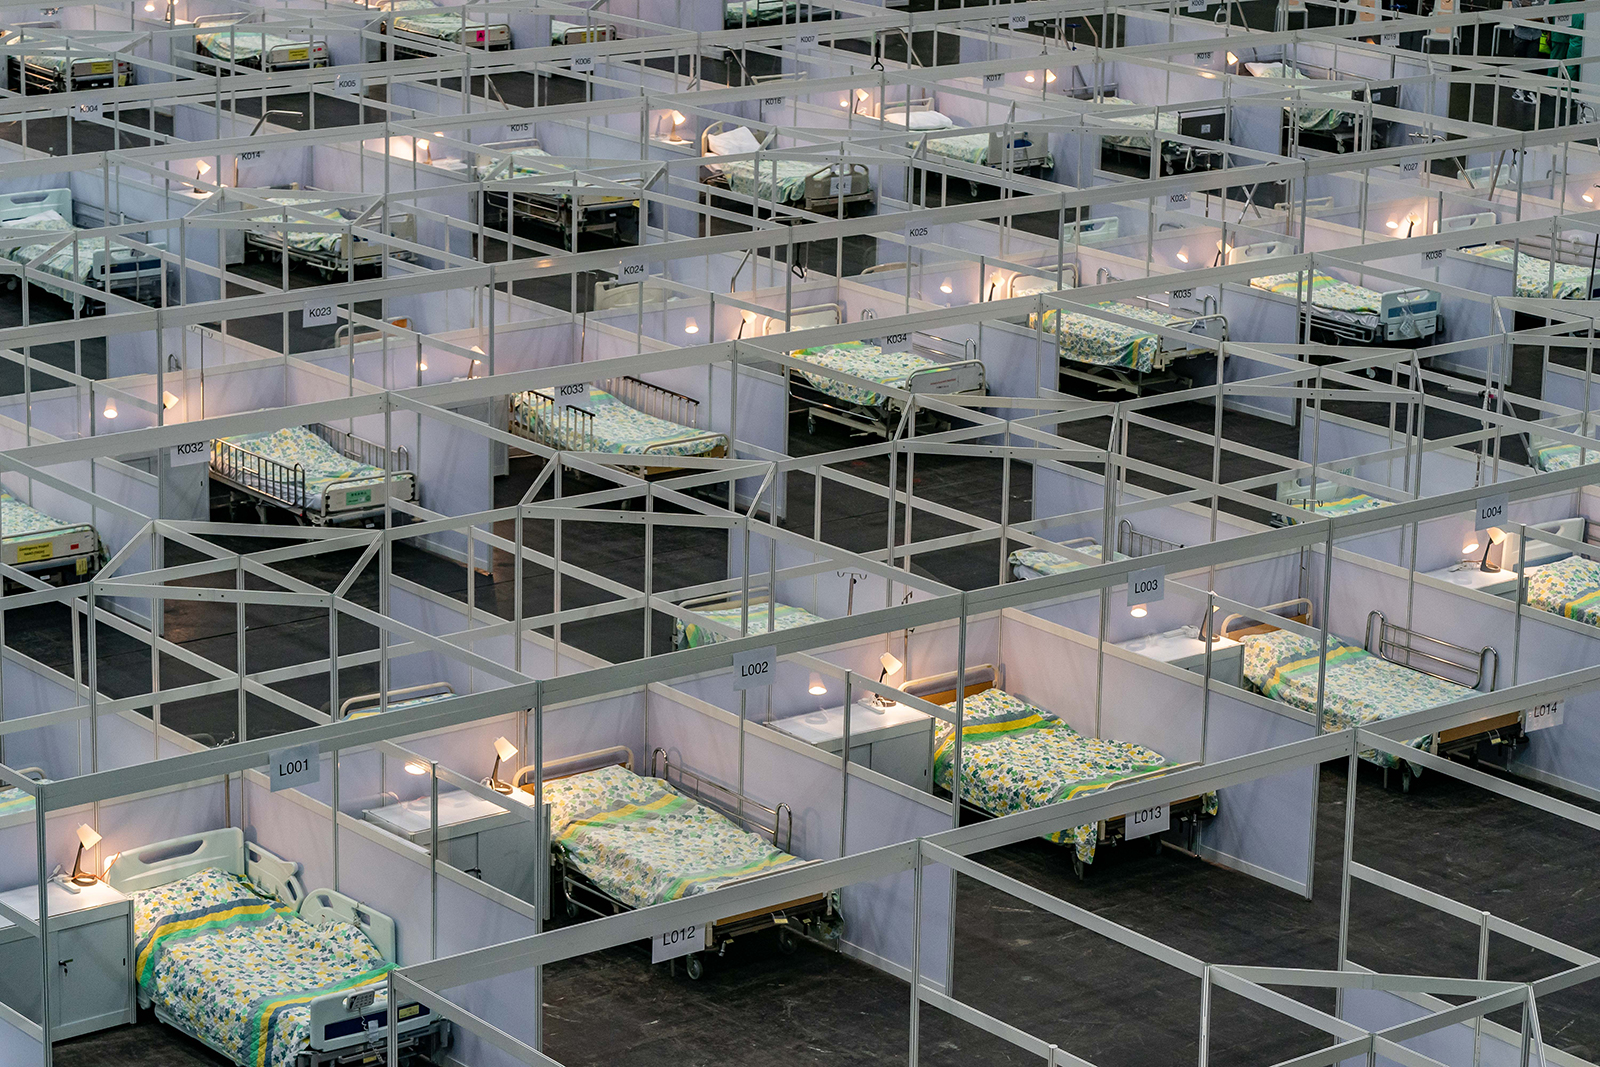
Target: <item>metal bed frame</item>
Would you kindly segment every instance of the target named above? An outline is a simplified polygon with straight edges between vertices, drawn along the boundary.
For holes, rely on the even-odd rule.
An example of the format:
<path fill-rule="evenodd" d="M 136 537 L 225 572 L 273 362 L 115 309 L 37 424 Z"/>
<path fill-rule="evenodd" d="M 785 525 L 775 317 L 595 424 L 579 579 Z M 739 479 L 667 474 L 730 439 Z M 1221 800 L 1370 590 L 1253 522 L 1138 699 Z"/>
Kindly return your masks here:
<path fill-rule="evenodd" d="M 876 192 L 871 183 L 869 170 L 865 164 L 849 162 L 821 164 L 818 169 L 807 176 L 801 206 L 803 210 L 817 214 L 839 214 L 841 203 L 846 214 L 854 206 L 875 204 Z M 701 169 L 701 183 L 711 188 L 731 191 L 727 176 L 704 165 Z M 720 120 L 706 127 L 701 136 L 701 156 L 713 156 L 709 138 L 729 126 L 729 120 Z M 771 204 L 770 198 L 758 197 L 755 201 Z M 733 121 L 735 127 L 743 124 Z M 770 133 L 763 143 L 770 139 Z"/>
<path fill-rule="evenodd" d="M 687 976 L 694 981 L 704 976 L 705 958 L 713 954 L 721 958 L 735 939 L 776 928 L 780 951 L 787 956 L 796 950 L 800 935 L 837 947 L 841 940 L 843 919 L 836 890 L 785 902 L 775 907 L 729 916 L 707 925 L 705 951 L 691 954 L 684 959 Z M 671 762 L 664 747 L 652 750 L 650 777 L 661 779 L 682 794 L 720 813 L 749 832 L 769 839 L 775 848 L 791 852 L 793 812 L 786 802 L 772 808 L 704 776 Z M 608 894 L 568 863 L 564 853 L 551 838 L 552 883 L 567 918 L 576 919 L 581 911 L 600 917 L 633 910 L 633 906 Z M 545 782 L 613 764 L 633 770 L 633 752 L 622 745 L 546 764 Z M 531 779 L 532 767 L 523 767 L 513 779 L 513 789 L 524 788 Z M 758 874 L 729 884 L 764 877 Z"/>
<path fill-rule="evenodd" d="M 369 478 L 338 479 L 323 489 L 320 513 L 296 502 L 307 499 L 304 470 L 299 464 L 289 465 L 221 438 L 213 440 L 209 474 L 231 490 L 230 510 L 242 502 L 255 504 L 264 524 L 268 505 L 288 510 L 304 523 L 317 526 L 361 521 L 382 514 L 386 497 L 407 501 L 415 500 L 415 474 L 409 469 L 409 450 L 402 445 L 385 454 L 384 446 L 322 424 L 311 424 L 308 428 L 342 454 L 358 462 L 388 470 L 388 485 L 372 484 L 356 489 L 355 483 Z"/>
<path fill-rule="evenodd" d="M 571 241 L 574 223 L 579 234 L 609 232 L 619 243 L 625 241 L 625 231 L 631 229 L 636 239 L 638 228 L 640 201 L 615 194 L 580 189 L 558 192 L 553 191 L 484 191 L 485 209 L 497 212 L 499 222 L 489 224 L 503 229 L 508 197 L 514 216 L 556 229 L 567 243 Z M 521 149 L 537 149 L 541 147 L 537 137 L 482 144 L 483 151 L 505 153 L 505 157 L 477 167 L 483 181 L 508 176 L 495 173 L 508 160 L 514 162 L 514 151 Z M 637 177 L 620 180 L 617 184 L 642 187 L 643 181 Z"/>
<path fill-rule="evenodd" d="M 416 255 L 409 251 L 390 252 L 386 245 L 352 234 L 349 257 L 341 252 L 299 249 L 284 241 L 279 234 L 264 230 L 244 230 L 244 241 L 247 253 L 253 251 L 262 262 L 279 263 L 286 251 L 291 263 L 310 267 L 326 280 L 342 279 L 351 265 L 358 269 L 380 267 L 386 255 L 392 255 L 398 260 L 413 261 Z M 416 220 L 410 212 L 390 215 L 388 232 L 391 237 L 413 244 L 417 242 Z M 301 208 L 316 207 L 314 200 L 294 206 Z M 332 232 L 336 232 L 338 223 L 328 220 Z M 339 209 L 341 215 L 352 215 L 351 209 Z M 257 225 L 271 226 L 258 220 Z"/>
<path fill-rule="evenodd" d="M 39 57 L 28 55 L 7 57 L 7 87 L 13 92 L 21 93 L 25 82 L 28 95 L 86 90 L 125 86 L 133 83 L 133 69 L 132 64 L 109 53 L 72 58 L 70 64 L 66 63 L 68 56 L 65 45 L 55 46 L 39 41 L 40 56 L 57 51 L 63 61 L 60 67 L 38 61 Z M 12 24 L 13 32 L 6 35 L 5 44 L 23 46 L 26 29 L 60 30 L 60 23 L 56 20 Z"/>
<path fill-rule="evenodd" d="M 1150 372 L 1092 364 L 1072 358 L 1064 353 L 1066 339 L 1060 323 L 1064 313 L 1093 314 L 1058 309 L 1055 332 L 1060 374 L 1094 383 L 1108 389 L 1125 390 L 1136 396 L 1142 395 L 1146 386 L 1171 382 L 1187 388 L 1193 380 L 1175 370 L 1176 361 L 1195 355 L 1212 356 L 1211 350 L 1186 345 L 1181 348 L 1168 347 L 1173 343 L 1151 323 L 1146 331 L 1158 337 L 1159 347 L 1153 358 Z M 1178 319 L 1163 328 L 1169 330 L 1183 330 L 1209 337 L 1205 330 L 1209 323 L 1221 324 L 1219 341 L 1227 342 L 1229 334 L 1228 318 L 1219 312 L 1203 313 L 1199 315 Z M 1119 281 L 1104 267 L 1097 270 L 1097 284 Z M 1213 306 L 1211 297 L 1207 294 L 1203 307 Z"/>
<path fill-rule="evenodd" d="M 295 70 L 325 67 L 331 63 L 326 41 L 312 38 L 303 43 L 297 41 L 287 44 L 264 47 L 259 55 L 246 59 L 228 60 L 215 56 L 199 38 L 198 32 L 194 43 L 201 67 L 209 67 L 213 75 L 230 75 L 234 66 L 270 73 L 282 70 Z M 249 33 L 271 34 L 270 24 L 256 20 L 260 17 L 252 13 L 233 12 L 197 16 L 191 24 L 196 31 L 218 32 L 218 27 L 239 26 Z M 304 55 L 296 57 L 295 53 L 304 49 Z"/>
<path fill-rule="evenodd" d="M 998 170 L 1004 170 L 1006 163 L 1010 162 L 1010 174 L 1031 174 L 1042 178 L 1052 169 L 1047 143 L 1036 140 L 1027 128 L 1013 130 L 1008 134 L 990 132 L 986 166 Z M 959 132 L 962 127 L 954 126 L 945 131 L 915 131 L 910 128 L 909 115 L 914 112 L 936 110 L 931 97 L 913 99 L 888 104 L 889 112 L 901 112 L 907 116 L 906 133 L 915 141 L 927 134 L 955 131 Z M 931 138 L 926 145 L 929 153 L 951 159 L 955 157 L 939 152 L 933 146 L 938 138 Z M 977 196 L 979 182 L 969 180 L 969 192 Z M 877 109 L 878 114 L 870 117 L 880 118 L 884 109 L 881 102 Z"/>
<path fill-rule="evenodd" d="M 1126 126 L 1126 131 L 1102 130 L 1100 140 L 1100 169 L 1142 178 L 1149 178 L 1153 142 L 1143 146 L 1106 143 L 1105 136 L 1129 137 L 1146 131 L 1152 135 L 1158 131 L 1119 123 Z M 1224 152 L 1198 149 L 1193 146 L 1162 139 L 1160 176 L 1167 177 L 1200 171 L 1210 171 L 1221 167 Z M 1192 138 L 1222 142 L 1227 123 L 1225 110 L 1188 111 L 1179 110 L 1179 133 Z M 1075 87 L 1072 94 L 1076 99 L 1093 100 L 1098 96 L 1117 95 L 1118 84 L 1112 83 L 1097 87 Z M 1108 165 L 1108 156 L 1127 169 L 1114 169 Z M 1097 112 L 1097 117 L 1108 117 L 1115 112 Z"/>
<path fill-rule="evenodd" d="M 1283 154 L 1291 156 L 1299 146 L 1341 153 L 1368 150 L 1375 144 L 1386 147 L 1393 124 L 1390 120 L 1374 118 L 1367 133 L 1367 144 L 1358 149 L 1357 142 L 1356 116 L 1349 112 L 1342 113 L 1339 124 L 1330 130 L 1305 130 L 1300 127 L 1298 112 L 1302 104 L 1284 106 L 1281 143 Z M 1371 90 L 1371 103 L 1384 107 L 1398 107 L 1399 85 L 1390 85 Z M 1338 81 L 1333 70 L 1306 65 L 1291 64 L 1283 60 L 1270 60 L 1266 62 L 1280 62 L 1320 81 Z M 1370 86 L 1364 82 L 1351 90 L 1351 103 L 1359 103 L 1367 101 Z M 1255 77 L 1242 62 L 1237 69 L 1238 73 L 1248 77 Z M 1295 81 L 1286 79 L 1284 84 L 1292 86 Z"/>
<path fill-rule="evenodd" d="M 565 45 L 588 44 L 617 40 L 616 28 L 608 23 L 595 23 L 587 25 L 580 24 L 572 25 L 561 31 L 558 40 L 555 35 L 555 28 L 552 24 L 552 45 L 560 46 Z"/>
<path fill-rule="evenodd" d="M 1537 259 L 1543 259 L 1561 266 L 1589 267 L 1591 272 L 1588 296 L 1572 296 L 1560 299 L 1600 299 L 1600 270 L 1594 270 L 1593 245 L 1583 246 L 1574 238 L 1568 248 L 1563 248 L 1563 243 L 1558 237 L 1553 248 L 1547 235 L 1520 238 L 1516 244 L 1517 255 Z M 1437 228 L 1438 233 L 1465 233 L 1479 227 L 1496 225 L 1498 219 L 1492 210 L 1440 219 Z M 1472 257 L 1509 273 L 1515 269 L 1515 263 Z M 1480 241 L 1473 245 L 1458 246 L 1458 251 L 1471 247 L 1480 247 L 1490 242 Z M 1563 254 L 1571 257 L 1571 262 L 1563 262 L 1560 258 Z M 1546 271 L 1546 280 L 1550 279 L 1553 271 Z M 1511 292 L 1516 292 L 1514 278 Z"/>
<path fill-rule="evenodd" d="M 469 34 L 478 32 L 477 42 L 454 40 L 447 36 L 439 36 L 392 28 L 392 20 L 397 15 L 424 13 L 426 9 L 414 9 L 398 12 L 391 11 L 387 3 L 379 3 L 384 16 L 379 21 L 379 33 L 392 41 L 393 59 L 414 58 L 437 59 L 436 52 L 407 47 L 403 42 L 409 39 L 419 41 L 436 41 L 461 47 L 490 51 L 509 50 L 513 48 L 509 24 L 465 21 L 462 32 Z M 384 60 L 390 57 L 385 46 L 379 53 Z M 440 11 L 448 10 L 441 6 Z"/>
<path fill-rule="evenodd" d="M 1440 310 L 1441 296 L 1439 290 L 1424 286 L 1408 286 L 1381 292 L 1377 325 L 1371 327 L 1335 318 L 1320 311 L 1315 303 L 1308 299 L 1303 305 L 1297 300 L 1303 324 L 1309 323 L 1312 343 L 1339 345 L 1388 345 L 1404 342 L 1422 343 L 1441 332 L 1444 326 L 1444 317 Z M 1232 264 L 1269 259 L 1283 254 L 1284 241 L 1269 241 L 1256 244 L 1235 247 L 1229 260 Z"/>
<path fill-rule="evenodd" d="M 698 429 L 698 400 L 632 376 L 620 376 L 597 381 L 593 383 L 631 408 L 690 429 Z M 509 432 L 555 449 L 588 452 L 601 452 L 593 426 L 596 413 L 583 406 L 571 404 L 559 409 L 553 420 L 557 425 L 556 435 L 546 435 L 512 420 L 508 422 Z M 673 473 L 684 468 L 669 464 L 616 463 L 611 465 L 649 477 Z M 713 458 L 727 456 L 727 436 L 721 432 L 707 431 L 685 439 L 691 442 L 720 440 L 723 444 L 702 455 Z M 530 403 L 543 412 L 556 403 L 555 398 L 530 389 L 527 393 Z M 559 444 L 559 437 L 577 434 L 581 447 Z M 647 452 L 625 454 L 642 458 L 654 454 Z"/>
<path fill-rule="evenodd" d="M 1137 532 L 1128 518 L 1122 518 L 1118 525 L 1116 552 L 1128 557 L 1135 557 L 1182 549 L 1185 545 L 1151 535 Z"/>
<path fill-rule="evenodd" d="M 388 704 L 392 706 L 396 701 L 435 697 L 453 696 L 455 692 L 452 685 L 446 681 L 422 684 L 388 691 Z M 376 711 L 385 704 L 381 693 L 368 693 L 348 698 L 340 704 L 336 720 L 343 720 L 366 711 Z"/>
<path fill-rule="evenodd" d="M 776 605 L 782 604 L 773 600 L 769 587 L 764 584 L 750 587 L 748 600 L 738 592 L 713 594 L 681 601 L 677 607 L 696 612 L 721 607 L 737 608 L 748 602 L 750 606 L 749 617 L 752 621 L 758 618 L 775 621 Z M 678 651 L 689 646 L 680 641 L 681 629 L 674 626 L 673 650 Z M 775 604 L 769 610 L 768 604 Z"/>
<path fill-rule="evenodd" d="M 125 296 L 131 291 L 136 301 L 143 302 L 145 281 L 155 280 L 155 295 L 159 297 L 163 273 L 160 257 L 113 243 L 110 249 L 95 247 L 90 258 L 88 277 L 79 280 L 81 284 Z M 0 194 L 0 227 L 46 210 L 53 210 L 69 222 L 76 223 L 71 189 L 61 188 L 16 193 Z M 103 301 L 91 304 L 92 298 L 70 291 L 57 291 L 52 281 L 57 276 L 36 270 L 29 274 L 29 284 L 42 288 L 87 314 L 104 309 Z M 6 275 L 5 285 L 8 290 L 16 288 L 20 281 L 20 275 Z M 165 250 L 166 242 L 145 242 L 155 249 Z M 19 263 L 9 251 L 5 257 Z M 66 237 L 63 230 L 57 237 Z M 75 233 L 71 239 L 79 240 Z"/>
<path fill-rule="evenodd" d="M 1172 828 L 1182 827 L 1186 837 L 1186 847 L 1172 846 L 1192 857 L 1199 855 L 1196 849 L 1199 821 L 1203 816 L 1201 796 L 1197 795 L 1168 803 Z M 953 672 L 910 680 L 899 686 L 902 691 L 934 704 L 947 704 L 956 700 L 957 675 Z M 965 697 L 971 697 L 992 688 L 1004 689 L 1004 667 L 992 664 L 978 664 L 965 671 Z M 1097 822 L 1097 846 L 1117 847 L 1125 842 L 1125 816 L 1114 816 Z M 1159 777 L 1197 764 L 1192 761 L 1173 764 L 1124 779 L 1107 790 L 1115 790 L 1117 786 Z M 963 798 L 960 803 L 963 814 L 981 820 L 1002 817 Z M 1080 881 L 1086 879 L 1091 863 L 1084 862 L 1070 845 L 1065 845 L 1072 850 L 1072 866 L 1074 874 Z M 1153 834 L 1151 847 L 1154 854 L 1160 854 L 1166 841 L 1164 834 Z M 938 786 L 941 793 L 948 797 L 949 790 Z"/>

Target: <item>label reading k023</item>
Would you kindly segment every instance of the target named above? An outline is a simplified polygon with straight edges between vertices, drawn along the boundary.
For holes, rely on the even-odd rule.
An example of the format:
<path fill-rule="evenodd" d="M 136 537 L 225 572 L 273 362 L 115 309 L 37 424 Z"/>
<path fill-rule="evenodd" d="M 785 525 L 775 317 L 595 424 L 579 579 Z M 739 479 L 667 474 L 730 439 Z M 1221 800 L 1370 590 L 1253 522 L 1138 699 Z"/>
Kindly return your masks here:
<path fill-rule="evenodd" d="M 739 690 L 768 687 L 772 684 L 777 661 L 777 651 L 775 646 L 768 646 L 735 654 L 733 665 L 735 674 L 734 689 Z"/>
<path fill-rule="evenodd" d="M 318 744 L 313 742 L 305 745 L 273 751 L 269 754 L 269 769 L 270 791 L 275 792 L 285 789 L 319 782 L 321 764 Z"/>
<path fill-rule="evenodd" d="M 336 304 L 329 300 L 321 299 L 306 302 L 303 307 L 302 328 L 309 328 L 334 324 L 337 320 Z"/>

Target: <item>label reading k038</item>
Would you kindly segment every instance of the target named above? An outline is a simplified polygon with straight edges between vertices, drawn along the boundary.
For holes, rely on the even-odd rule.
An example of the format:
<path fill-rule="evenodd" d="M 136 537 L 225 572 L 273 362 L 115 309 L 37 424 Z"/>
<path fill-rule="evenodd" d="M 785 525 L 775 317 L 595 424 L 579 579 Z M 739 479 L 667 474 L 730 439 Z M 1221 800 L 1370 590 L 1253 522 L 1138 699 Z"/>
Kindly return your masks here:
<path fill-rule="evenodd" d="M 319 782 L 321 764 L 318 744 L 313 742 L 305 745 L 273 751 L 269 754 L 269 769 L 270 791 L 275 792 L 285 789 Z"/>
<path fill-rule="evenodd" d="M 1129 607 L 1161 601 L 1164 597 L 1164 567 L 1153 567 L 1131 572 L 1129 576 L 1128 593 L 1128 603 Z"/>
<path fill-rule="evenodd" d="M 336 306 L 334 302 L 324 299 L 307 302 L 303 307 L 302 328 L 310 328 L 335 324 L 337 320 Z"/>
<path fill-rule="evenodd" d="M 775 646 L 767 646 L 736 654 L 733 663 L 735 675 L 733 687 L 737 690 L 744 690 L 767 687 L 772 684 L 777 661 L 777 651 Z"/>

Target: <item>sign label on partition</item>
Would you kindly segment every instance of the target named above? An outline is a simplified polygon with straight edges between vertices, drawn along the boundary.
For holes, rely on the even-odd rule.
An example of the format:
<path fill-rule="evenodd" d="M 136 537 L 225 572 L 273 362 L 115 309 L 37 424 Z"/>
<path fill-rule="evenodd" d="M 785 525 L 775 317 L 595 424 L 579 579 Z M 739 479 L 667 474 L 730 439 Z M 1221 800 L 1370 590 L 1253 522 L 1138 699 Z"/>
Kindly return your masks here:
<path fill-rule="evenodd" d="M 1445 255 L 1445 249 L 1437 249 L 1424 252 L 1420 254 L 1420 266 L 1425 269 L 1432 268 L 1438 268 L 1443 262 Z"/>
<path fill-rule="evenodd" d="M 1128 587 L 1128 606 L 1132 607 L 1160 601 L 1164 598 L 1164 567 L 1159 566 L 1130 572 Z"/>
<path fill-rule="evenodd" d="M 1383 33 L 1380 38 L 1380 44 L 1385 47 L 1398 47 L 1400 35 L 1397 33 Z"/>
<path fill-rule="evenodd" d="M 1170 193 L 1157 201 L 1158 207 L 1170 211 L 1187 209 L 1190 204 L 1190 194 L 1186 192 Z"/>
<path fill-rule="evenodd" d="M 770 97 L 762 98 L 762 105 L 765 107 L 771 107 L 782 106 L 785 101 L 785 97 Z"/>
<path fill-rule="evenodd" d="M 587 382 L 556 385 L 555 390 L 555 396 L 558 408 L 562 409 L 587 402 L 589 395 L 589 386 Z"/>
<path fill-rule="evenodd" d="M 571 63 L 571 69 L 574 73 L 585 74 L 592 74 L 595 68 L 595 56 L 591 54 L 580 54 L 573 57 Z"/>
<path fill-rule="evenodd" d="M 796 39 L 797 48 L 805 48 L 814 47 L 818 44 L 819 34 L 814 31 L 810 31 L 799 34 Z"/>
<path fill-rule="evenodd" d="M 769 687 L 773 684 L 777 658 L 777 650 L 775 646 L 769 646 L 738 653 L 734 656 L 733 664 L 735 673 L 734 686 L 735 690 L 744 690 Z"/>
<path fill-rule="evenodd" d="M 335 87 L 336 92 L 354 95 L 359 91 L 359 75 L 351 73 L 346 74 L 340 74 L 336 76 Z"/>
<path fill-rule="evenodd" d="M 1207 5 L 1207 0 L 1187 0 L 1187 12 L 1193 14 L 1202 14 L 1206 11 Z"/>
<path fill-rule="evenodd" d="M 1008 15 L 1008 28 L 1012 30 L 1023 30 L 1027 29 L 1030 23 L 1030 17 L 1026 14 L 1021 14 L 1013 13 Z"/>
<path fill-rule="evenodd" d="M 1564 720 L 1564 710 L 1565 700 L 1564 698 L 1542 703 L 1524 711 L 1524 730 L 1529 733 L 1561 725 Z"/>
<path fill-rule="evenodd" d="M 1209 64 L 1213 61 L 1214 51 L 1203 51 L 1195 53 L 1195 58 L 1197 65 Z"/>
<path fill-rule="evenodd" d="M 915 243 L 927 240 L 931 233 L 931 225 L 924 223 L 912 223 L 906 227 L 906 236 L 909 243 Z"/>
<path fill-rule="evenodd" d="M 523 122 L 525 123 L 513 123 L 508 126 L 508 131 L 512 133 L 528 133 L 531 128 L 531 123 Z"/>
<path fill-rule="evenodd" d="M 983 78 L 985 86 L 999 85 L 1003 82 L 1005 76 L 1003 72 L 997 73 L 985 74 Z"/>
<path fill-rule="evenodd" d="M 170 453 L 170 465 L 174 467 L 208 462 L 211 451 L 211 442 L 208 438 L 172 446 Z"/>
<path fill-rule="evenodd" d="M 1170 827 L 1170 807 L 1163 803 L 1128 814 L 1124 820 L 1124 839 L 1132 840 L 1166 832 Z"/>
<path fill-rule="evenodd" d="M 652 939 L 652 963 L 659 963 L 709 948 L 709 926 L 705 924 L 690 924 L 686 926 L 655 935 Z"/>
<path fill-rule="evenodd" d="M 315 327 L 331 325 L 337 322 L 336 304 L 332 301 L 325 299 L 307 301 L 303 307 L 302 327 L 307 329 Z"/>
<path fill-rule="evenodd" d="M 1408 159 L 1400 162 L 1399 167 L 1400 173 L 1403 178 L 1412 179 L 1419 178 L 1422 172 L 1421 160 L 1417 159 Z"/>
<path fill-rule="evenodd" d="M 1509 500 L 1507 492 L 1479 498 L 1477 503 L 1475 531 L 1482 532 L 1506 520 Z"/>
<path fill-rule="evenodd" d="M 253 162 L 262 159 L 264 155 L 264 151 L 260 150 L 246 152 L 240 153 L 237 158 L 239 162 Z"/>
<path fill-rule="evenodd" d="M 102 104 L 99 102 L 86 102 L 77 105 L 77 112 L 80 116 L 97 117 L 101 115 Z"/>
<path fill-rule="evenodd" d="M 270 791 L 274 792 L 320 782 L 321 761 L 318 743 L 314 743 L 273 751 L 269 755 L 269 769 Z"/>
<path fill-rule="evenodd" d="M 1189 300 L 1194 298 L 1194 288 L 1182 288 L 1170 291 L 1171 297 L 1175 300 Z"/>

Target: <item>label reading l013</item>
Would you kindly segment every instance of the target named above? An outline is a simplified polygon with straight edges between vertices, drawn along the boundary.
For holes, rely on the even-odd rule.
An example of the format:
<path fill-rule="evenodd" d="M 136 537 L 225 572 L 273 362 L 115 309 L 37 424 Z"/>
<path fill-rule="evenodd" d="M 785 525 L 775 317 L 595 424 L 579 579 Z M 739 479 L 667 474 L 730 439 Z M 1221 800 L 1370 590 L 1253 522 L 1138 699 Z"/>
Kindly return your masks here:
<path fill-rule="evenodd" d="M 208 438 L 202 440 L 182 443 L 171 448 L 170 465 L 174 467 L 208 462 L 211 450 L 211 442 Z"/>
<path fill-rule="evenodd" d="M 1161 601 L 1164 597 L 1164 567 L 1154 567 L 1130 572 L 1128 588 L 1128 603 L 1129 607 Z"/>
<path fill-rule="evenodd" d="M 773 683 L 777 657 L 776 646 L 767 646 L 740 653 L 735 655 L 733 665 L 735 674 L 734 685 L 735 690 L 744 690 L 767 687 Z"/>
<path fill-rule="evenodd" d="M 332 302 L 324 299 L 309 301 L 303 306 L 302 328 L 309 328 L 334 324 L 337 320 L 336 305 Z"/>
<path fill-rule="evenodd" d="M 1170 808 L 1165 804 L 1158 804 L 1152 807 L 1129 813 L 1124 819 L 1124 838 L 1130 840 L 1166 832 L 1170 827 Z"/>
<path fill-rule="evenodd" d="M 702 924 L 690 924 L 686 926 L 658 934 L 652 938 L 652 963 L 658 963 L 700 951 L 707 947 L 708 935 L 708 927 Z"/>
<path fill-rule="evenodd" d="M 1531 732 L 1546 729 L 1560 725 L 1564 720 L 1564 699 L 1557 699 L 1540 704 L 1528 709 L 1524 713 L 1524 731 Z"/>
<path fill-rule="evenodd" d="M 275 792 L 285 789 L 319 782 L 321 765 L 318 744 L 314 743 L 273 751 L 269 755 L 269 769 L 270 791 Z"/>
<path fill-rule="evenodd" d="M 1480 532 L 1497 525 L 1506 519 L 1509 500 L 1508 494 L 1502 493 L 1479 498 L 1477 505 L 1475 530 Z"/>

